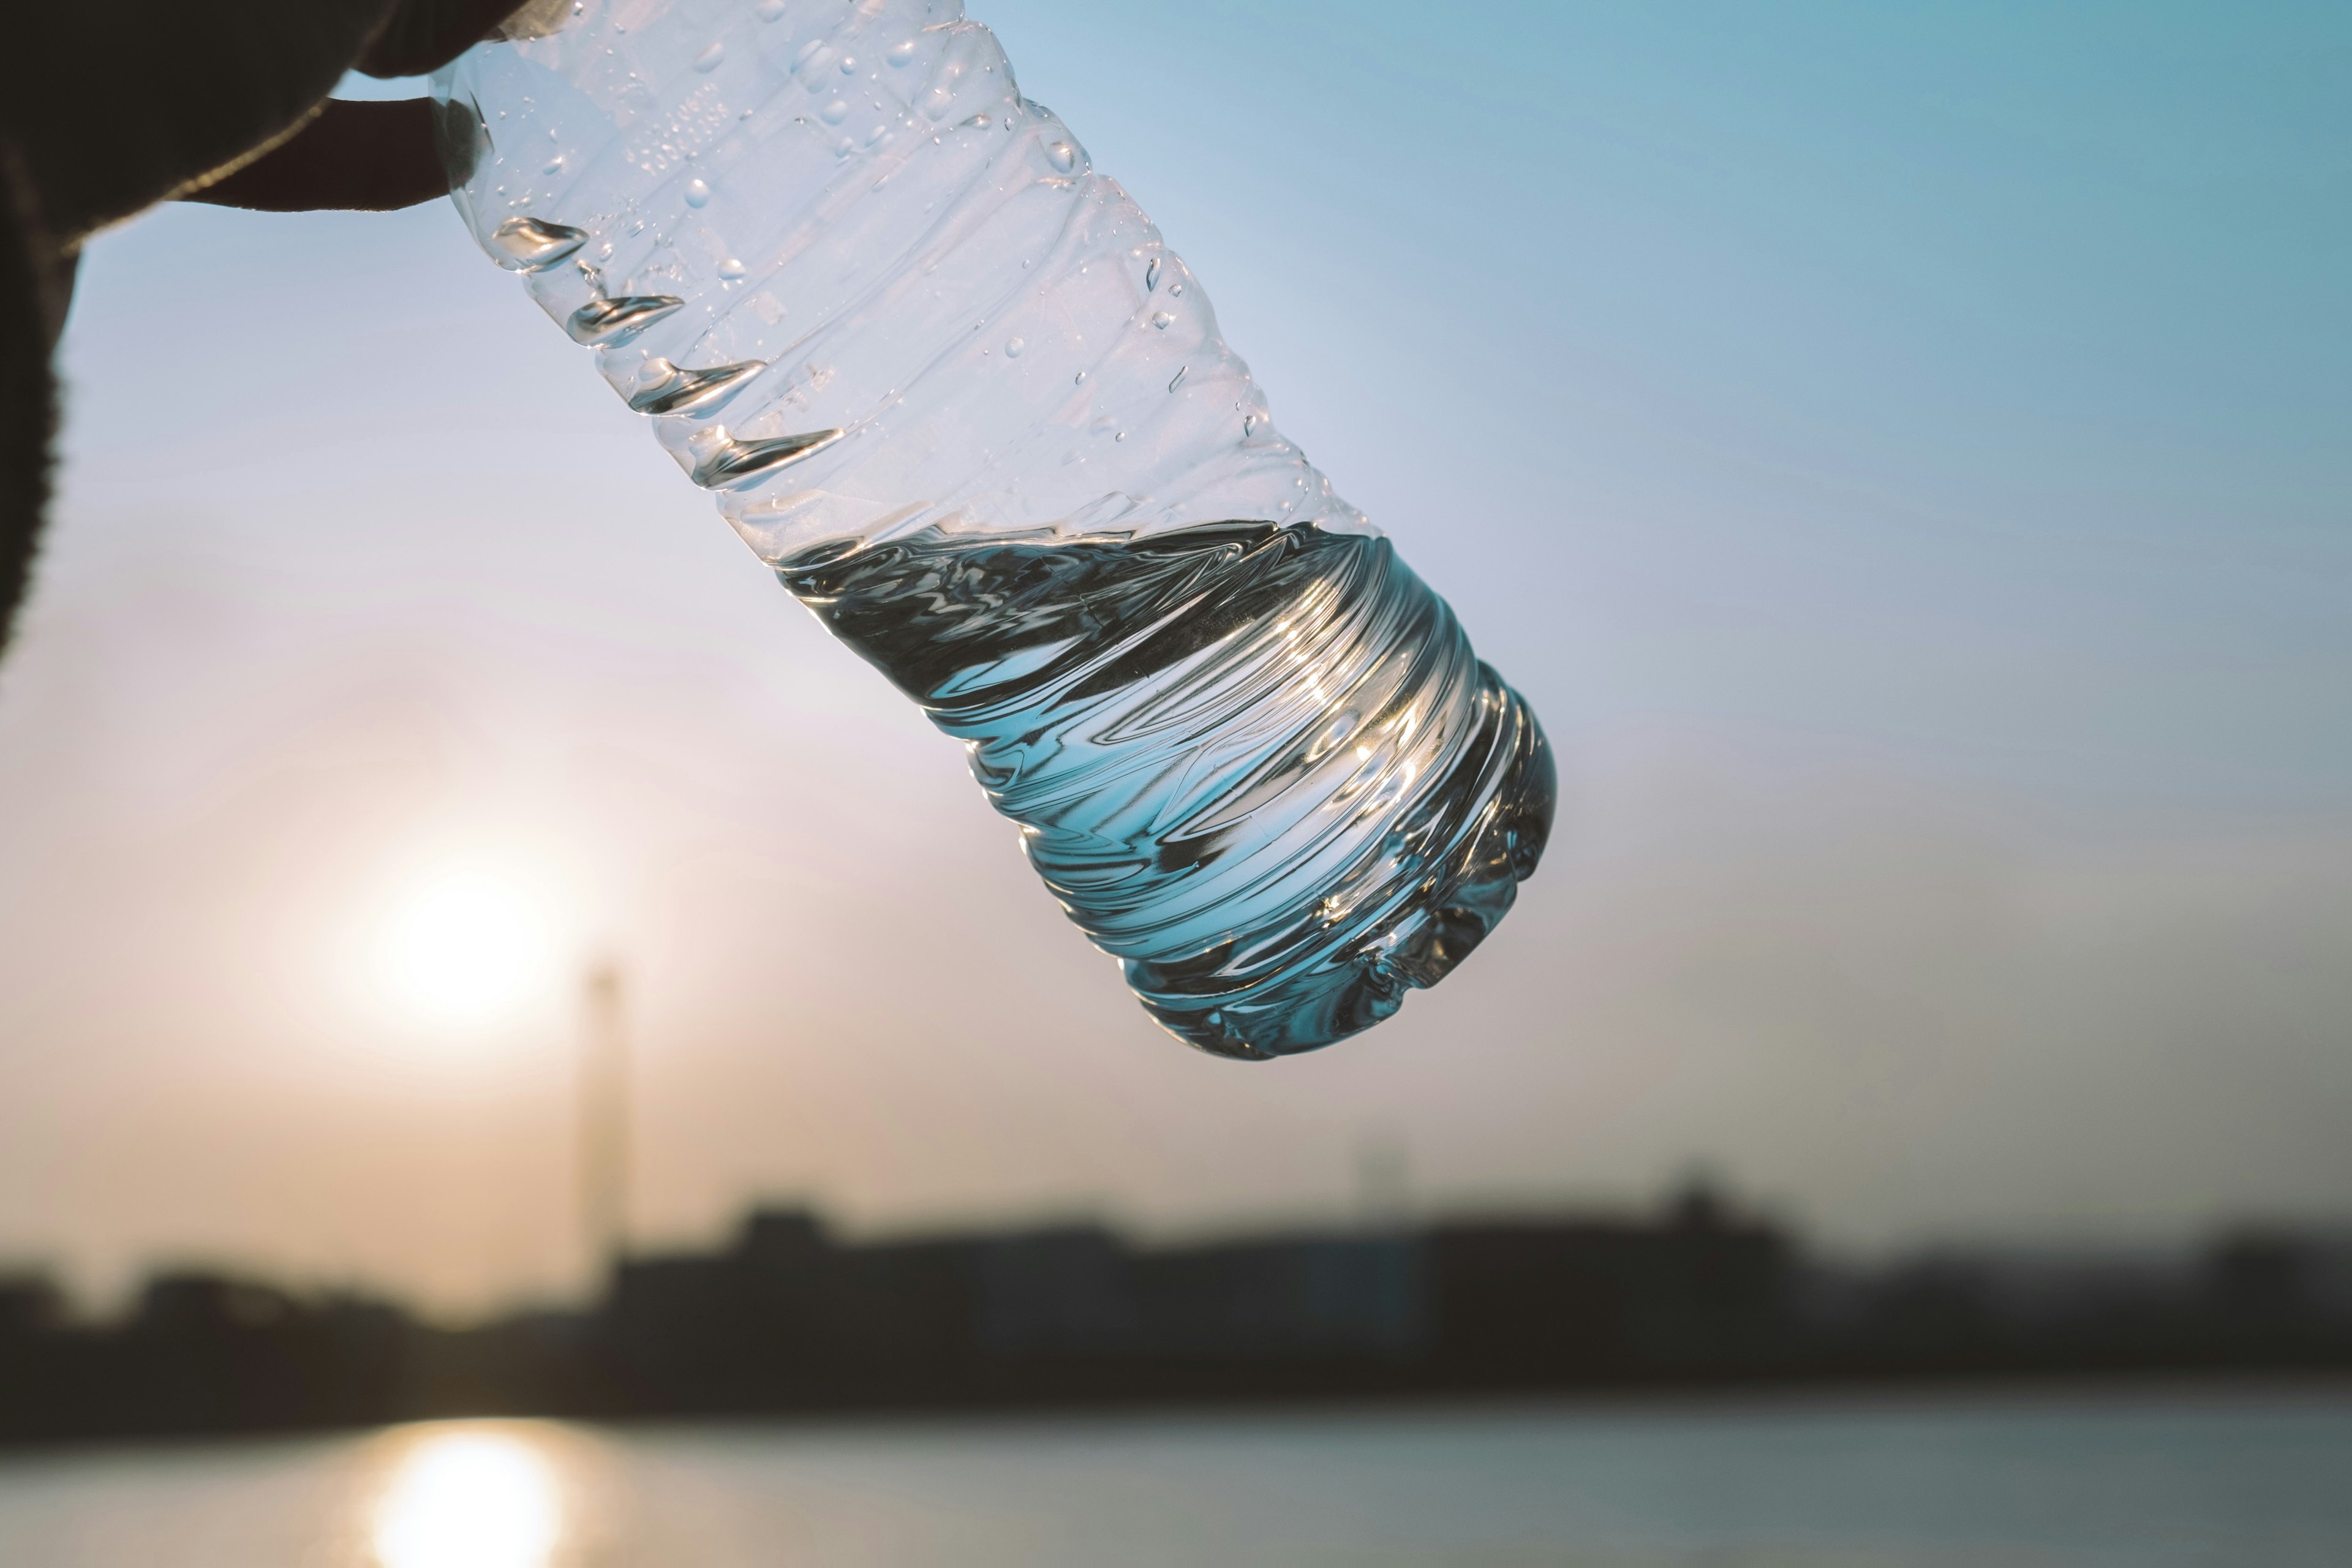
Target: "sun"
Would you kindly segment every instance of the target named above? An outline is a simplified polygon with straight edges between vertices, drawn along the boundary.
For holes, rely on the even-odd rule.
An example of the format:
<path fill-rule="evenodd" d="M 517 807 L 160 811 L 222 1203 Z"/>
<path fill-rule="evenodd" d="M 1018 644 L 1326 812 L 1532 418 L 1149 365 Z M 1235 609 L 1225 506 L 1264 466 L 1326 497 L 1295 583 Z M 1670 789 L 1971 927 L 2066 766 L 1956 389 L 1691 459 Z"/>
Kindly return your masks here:
<path fill-rule="evenodd" d="M 550 955 L 545 916 L 518 880 L 484 868 L 446 869 L 416 882 L 395 905 L 386 924 L 383 960 L 389 987 L 404 1004 L 430 1021 L 453 1026 L 497 1022 L 528 998 L 543 983 Z"/>

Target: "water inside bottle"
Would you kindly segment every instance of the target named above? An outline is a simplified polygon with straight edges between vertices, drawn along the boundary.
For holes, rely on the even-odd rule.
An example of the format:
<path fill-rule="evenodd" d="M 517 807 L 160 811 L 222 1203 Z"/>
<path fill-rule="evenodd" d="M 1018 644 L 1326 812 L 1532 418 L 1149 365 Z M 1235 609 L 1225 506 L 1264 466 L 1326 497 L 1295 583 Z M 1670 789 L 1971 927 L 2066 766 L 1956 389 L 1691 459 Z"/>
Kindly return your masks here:
<path fill-rule="evenodd" d="M 1375 535 L 1237 521 L 1132 536 L 961 536 L 940 528 L 879 542 L 839 542 L 781 562 L 778 575 L 827 626 L 969 747 L 973 771 L 998 809 L 1019 823 L 1028 857 L 1073 920 L 1118 959 L 1148 1010 L 1171 1031 L 1210 1053 L 1255 1060 L 1314 1049 L 1373 1025 L 1455 967 L 1504 915 L 1541 854 L 1555 806 L 1554 764 L 1527 703 L 1474 655 L 1450 609 Z"/>

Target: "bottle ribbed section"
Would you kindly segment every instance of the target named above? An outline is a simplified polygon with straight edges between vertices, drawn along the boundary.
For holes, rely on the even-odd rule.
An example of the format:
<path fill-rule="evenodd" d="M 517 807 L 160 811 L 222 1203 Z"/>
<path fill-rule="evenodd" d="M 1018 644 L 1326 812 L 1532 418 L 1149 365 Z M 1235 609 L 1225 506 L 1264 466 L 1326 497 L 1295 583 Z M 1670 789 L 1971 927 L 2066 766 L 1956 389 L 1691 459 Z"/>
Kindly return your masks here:
<path fill-rule="evenodd" d="M 1192 273 L 1052 111 L 1024 98 L 992 35 L 939 0 L 589 0 L 548 37 L 478 47 L 436 79 L 449 136 L 474 143 L 458 205 L 488 253 L 512 269 L 783 583 L 957 738 L 1054 894 L 1167 1026 L 1212 1052 L 1257 1058 L 1305 1050 L 1367 1026 L 1450 971 L 1499 919 L 1538 857 L 1551 818 L 1552 763 L 1528 706 L 1475 658 L 1453 615 L 1279 432 Z"/>

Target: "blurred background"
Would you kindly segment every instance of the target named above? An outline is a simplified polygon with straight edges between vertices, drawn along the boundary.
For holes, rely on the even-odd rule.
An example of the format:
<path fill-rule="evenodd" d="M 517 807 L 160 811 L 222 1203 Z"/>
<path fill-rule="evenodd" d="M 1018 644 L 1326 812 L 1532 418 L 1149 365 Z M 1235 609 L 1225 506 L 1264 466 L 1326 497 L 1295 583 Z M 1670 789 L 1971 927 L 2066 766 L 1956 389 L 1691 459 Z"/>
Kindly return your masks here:
<path fill-rule="evenodd" d="M 583 1216 L 581 1068 L 597 965 L 627 1058 L 626 1238 L 635 1255 L 720 1254 L 749 1208 L 822 1214 L 829 1246 L 1099 1222 L 1144 1253 L 1246 1235 L 1374 1235 L 1612 1214 L 1633 1229 L 1722 1226 L 1865 1281 L 1935 1256 L 2152 1268 L 2190 1293 L 2226 1249 L 2269 1237 L 2352 1363 L 2352 20 L 2337 6 L 1595 7 L 990 2 L 976 16 L 1199 272 L 1286 430 L 1400 546 L 1543 717 L 1562 764 L 1561 816 L 1547 862 L 1475 961 L 1368 1037 L 1258 1068 L 1200 1058 L 1157 1031 L 1041 890 L 948 742 L 791 600 L 443 205 L 383 216 L 159 209 L 90 246 L 62 353 L 68 394 L 62 500 L 0 695 L 0 1266 L 57 1285 L 57 1313 L 121 1314 L 158 1269 L 394 1301 L 447 1329 L 596 1300 L 619 1221 Z"/>

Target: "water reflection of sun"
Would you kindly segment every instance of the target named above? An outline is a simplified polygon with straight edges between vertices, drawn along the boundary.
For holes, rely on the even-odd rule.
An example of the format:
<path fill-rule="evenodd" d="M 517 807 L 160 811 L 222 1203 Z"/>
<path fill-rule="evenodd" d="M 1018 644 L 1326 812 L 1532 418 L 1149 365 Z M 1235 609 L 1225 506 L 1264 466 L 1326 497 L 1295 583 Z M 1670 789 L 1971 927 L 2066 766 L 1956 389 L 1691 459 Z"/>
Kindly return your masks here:
<path fill-rule="evenodd" d="M 547 1568 L 564 1531 L 562 1493 L 553 1467 L 540 1447 L 510 1431 L 459 1427 L 425 1436 L 402 1455 L 375 1506 L 370 1532 L 380 1568 Z"/>

